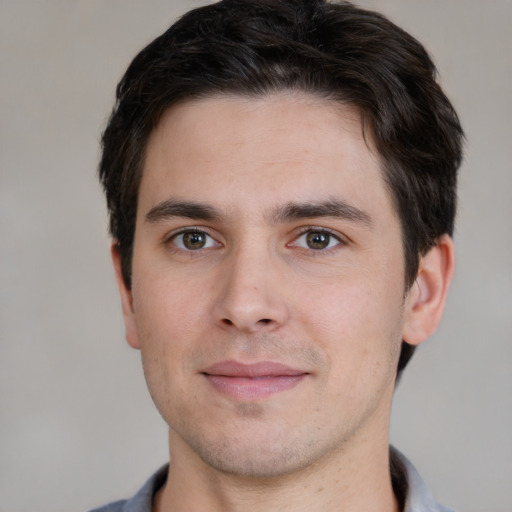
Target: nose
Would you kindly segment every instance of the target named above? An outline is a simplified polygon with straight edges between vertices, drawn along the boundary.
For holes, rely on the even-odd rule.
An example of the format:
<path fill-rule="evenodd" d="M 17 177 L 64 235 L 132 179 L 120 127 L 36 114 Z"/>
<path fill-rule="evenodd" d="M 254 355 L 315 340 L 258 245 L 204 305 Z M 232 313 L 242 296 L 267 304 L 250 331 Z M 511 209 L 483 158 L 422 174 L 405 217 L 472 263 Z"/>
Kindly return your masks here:
<path fill-rule="evenodd" d="M 239 250 L 224 262 L 221 273 L 214 315 L 221 328 L 238 330 L 247 334 L 263 331 L 273 331 L 279 328 L 289 319 L 289 307 L 283 293 L 283 285 L 277 263 L 269 251 L 248 248 Z"/>

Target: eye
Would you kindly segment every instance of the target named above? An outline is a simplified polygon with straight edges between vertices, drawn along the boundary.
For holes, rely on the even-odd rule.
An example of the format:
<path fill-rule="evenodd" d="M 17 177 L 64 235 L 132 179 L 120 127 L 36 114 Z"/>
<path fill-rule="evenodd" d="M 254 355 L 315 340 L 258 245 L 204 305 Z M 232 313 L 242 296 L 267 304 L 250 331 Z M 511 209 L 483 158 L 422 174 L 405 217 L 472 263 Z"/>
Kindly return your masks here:
<path fill-rule="evenodd" d="M 192 251 L 214 247 L 219 244 L 209 235 L 206 232 L 198 230 L 189 230 L 178 233 L 171 238 L 172 242 L 177 248 L 188 251 Z"/>
<path fill-rule="evenodd" d="M 328 231 L 322 230 L 309 230 L 300 235 L 293 244 L 300 247 L 319 251 L 320 250 L 324 250 L 332 248 L 342 243 L 339 238 Z"/>

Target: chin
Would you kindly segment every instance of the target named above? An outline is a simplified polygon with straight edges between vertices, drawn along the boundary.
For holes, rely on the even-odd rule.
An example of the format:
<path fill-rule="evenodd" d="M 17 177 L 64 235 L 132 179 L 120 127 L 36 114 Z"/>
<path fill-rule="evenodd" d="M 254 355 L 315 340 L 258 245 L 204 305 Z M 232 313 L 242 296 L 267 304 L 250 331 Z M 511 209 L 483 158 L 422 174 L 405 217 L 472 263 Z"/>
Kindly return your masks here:
<path fill-rule="evenodd" d="M 259 479 L 273 479 L 287 475 L 306 468 L 324 455 L 328 448 L 323 450 L 319 443 L 312 440 L 305 441 L 283 432 L 264 430 L 256 431 L 250 430 L 238 435 L 224 435 L 220 438 L 212 439 L 198 438 L 189 440 L 189 444 L 197 455 L 210 467 L 222 473 L 242 478 Z"/>
<path fill-rule="evenodd" d="M 230 446 L 218 448 L 206 450 L 201 453 L 203 461 L 211 467 L 222 473 L 242 478 L 259 479 L 271 479 L 281 477 L 294 472 L 300 469 L 304 466 L 303 454 L 299 454 L 296 450 L 290 449 L 283 447 L 273 450 L 268 447 L 255 446 L 248 448 Z"/>

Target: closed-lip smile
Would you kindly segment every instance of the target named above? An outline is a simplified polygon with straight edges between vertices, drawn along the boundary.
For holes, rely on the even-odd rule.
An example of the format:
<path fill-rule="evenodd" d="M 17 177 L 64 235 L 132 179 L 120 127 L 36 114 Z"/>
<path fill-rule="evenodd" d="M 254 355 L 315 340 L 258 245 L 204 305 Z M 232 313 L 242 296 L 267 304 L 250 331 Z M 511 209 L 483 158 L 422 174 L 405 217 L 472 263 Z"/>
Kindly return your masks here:
<path fill-rule="evenodd" d="M 232 360 L 226 360 L 214 364 L 200 372 L 215 390 L 223 394 L 242 401 L 251 401 L 267 397 L 275 393 L 291 389 L 300 383 L 309 373 L 303 370 L 293 368 L 283 364 L 271 361 L 263 361 L 251 364 L 247 364 Z"/>

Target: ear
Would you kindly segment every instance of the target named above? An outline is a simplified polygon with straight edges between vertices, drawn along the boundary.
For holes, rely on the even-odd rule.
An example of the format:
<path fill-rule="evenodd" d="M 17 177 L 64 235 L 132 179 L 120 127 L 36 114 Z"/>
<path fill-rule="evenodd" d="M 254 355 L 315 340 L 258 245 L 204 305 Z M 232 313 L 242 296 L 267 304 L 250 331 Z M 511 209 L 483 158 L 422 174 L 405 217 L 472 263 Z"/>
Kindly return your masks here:
<path fill-rule="evenodd" d="M 113 242 L 111 246 L 111 255 L 115 271 L 116 279 L 121 299 L 123 316 L 125 325 L 126 339 L 131 348 L 140 349 L 140 345 L 133 304 L 133 299 L 131 289 L 128 288 L 124 280 L 123 276 L 121 260 L 121 255 L 117 243 Z"/>
<path fill-rule="evenodd" d="M 441 320 L 445 304 L 447 293 L 455 269 L 454 248 L 452 239 L 447 235 L 443 235 L 437 241 L 436 245 L 425 254 L 420 260 L 418 273 L 415 281 L 409 292 L 406 302 L 406 316 L 402 339 L 412 345 L 418 345 L 432 335 L 437 328 Z"/>

